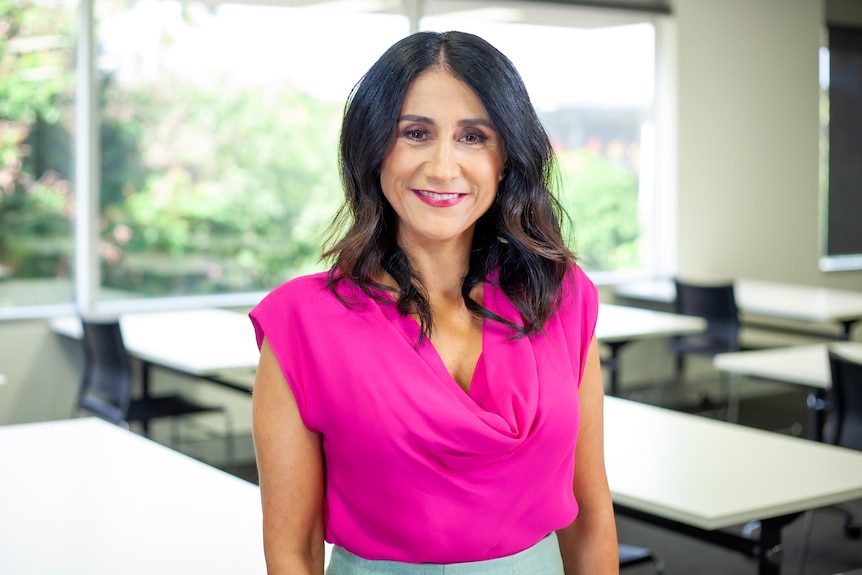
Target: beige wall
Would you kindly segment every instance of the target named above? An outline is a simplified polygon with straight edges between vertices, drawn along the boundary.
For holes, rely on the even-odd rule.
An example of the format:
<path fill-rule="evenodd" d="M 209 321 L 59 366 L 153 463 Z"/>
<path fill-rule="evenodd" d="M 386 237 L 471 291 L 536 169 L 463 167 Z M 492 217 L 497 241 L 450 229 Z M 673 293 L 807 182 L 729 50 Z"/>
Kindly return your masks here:
<path fill-rule="evenodd" d="M 674 8 L 678 50 L 677 72 L 678 90 L 678 237 L 682 239 L 678 253 L 678 273 L 695 277 L 745 277 L 862 290 L 862 272 L 820 272 L 818 268 L 819 249 L 818 206 L 818 62 L 823 6 L 821 0 L 674 0 Z"/>
<path fill-rule="evenodd" d="M 19 423 L 62 418 L 71 415 L 78 386 L 79 372 L 74 354 L 68 354 L 59 339 L 51 333 L 46 320 L 10 321 L 0 322 L 0 372 L 5 376 L 6 382 L 0 386 L 0 424 Z"/>
<path fill-rule="evenodd" d="M 674 0 L 673 31 L 679 54 L 675 65 L 679 163 L 675 176 L 678 199 L 676 231 L 679 241 L 678 270 L 684 275 L 710 277 L 745 277 L 862 290 L 862 272 L 818 272 L 818 54 L 823 6 L 821 0 Z M 8 382 L 0 386 L 0 424 L 68 417 L 79 377 L 80 359 L 77 350 L 51 333 L 45 320 L 0 322 L 0 373 L 5 374 Z M 648 379 L 667 369 L 661 345 L 638 344 L 625 356 L 625 380 Z M 232 395 L 219 395 L 220 400 L 230 401 L 241 429 L 249 426 L 248 398 Z"/>

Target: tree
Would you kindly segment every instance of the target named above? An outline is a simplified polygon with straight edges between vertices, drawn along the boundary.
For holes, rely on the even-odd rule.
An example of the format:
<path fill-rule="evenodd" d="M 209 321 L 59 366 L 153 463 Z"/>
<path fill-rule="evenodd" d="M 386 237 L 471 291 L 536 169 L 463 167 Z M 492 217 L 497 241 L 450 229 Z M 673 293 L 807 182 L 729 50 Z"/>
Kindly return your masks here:
<path fill-rule="evenodd" d="M 0 276 L 11 275 L 18 277 L 50 277 L 68 274 L 68 262 L 72 247 L 71 221 L 72 197 L 68 175 L 71 171 L 68 130 L 62 125 L 70 100 L 73 41 L 70 32 L 70 13 L 62 9 L 14 0 L 0 0 Z"/>

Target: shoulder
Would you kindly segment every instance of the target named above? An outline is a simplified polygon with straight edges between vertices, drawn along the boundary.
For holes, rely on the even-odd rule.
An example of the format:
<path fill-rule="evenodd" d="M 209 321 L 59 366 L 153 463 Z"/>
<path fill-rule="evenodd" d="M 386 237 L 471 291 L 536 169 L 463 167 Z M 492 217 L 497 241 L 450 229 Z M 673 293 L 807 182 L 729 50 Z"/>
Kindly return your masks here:
<path fill-rule="evenodd" d="M 314 297 L 327 290 L 327 272 L 319 272 L 317 273 L 295 277 L 281 284 L 268 293 L 262 301 L 265 302 L 269 300 L 288 300 L 296 298 L 310 297 Z"/>
<path fill-rule="evenodd" d="M 295 319 L 298 315 L 318 309 L 330 300 L 338 302 L 327 287 L 327 272 L 320 272 L 314 274 L 299 276 L 283 283 L 270 291 L 251 311 L 249 315 L 255 322 L 264 324 L 270 321 L 283 321 L 289 319 Z"/>

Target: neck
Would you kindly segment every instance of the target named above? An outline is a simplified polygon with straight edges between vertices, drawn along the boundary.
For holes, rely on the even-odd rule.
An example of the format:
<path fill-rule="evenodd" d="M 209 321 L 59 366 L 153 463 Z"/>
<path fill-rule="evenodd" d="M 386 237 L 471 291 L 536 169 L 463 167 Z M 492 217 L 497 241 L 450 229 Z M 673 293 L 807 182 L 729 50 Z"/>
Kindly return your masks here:
<path fill-rule="evenodd" d="M 447 299 L 452 298 L 460 300 L 461 287 L 469 268 L 470 246 L 463 246 L 441 245 L 429 249 L 425 247 L 418 249 L 414 247 L 402 246 L 408 257 L 414 273 L 420 278 L 427 293 L 432 302 L 441 297 Z"/>

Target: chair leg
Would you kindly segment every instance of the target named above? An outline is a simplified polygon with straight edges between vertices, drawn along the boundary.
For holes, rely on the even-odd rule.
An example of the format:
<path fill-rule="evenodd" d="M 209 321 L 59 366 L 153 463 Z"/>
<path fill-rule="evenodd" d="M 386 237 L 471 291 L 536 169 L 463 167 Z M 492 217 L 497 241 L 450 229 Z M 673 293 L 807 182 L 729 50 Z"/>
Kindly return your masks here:
<path fill-rule="evenodd" d="M 685 364 L 685 357 L 681 354 L 677 354 L 675 357 L 675 366 L 674 381 L 676 386 L 682 386 L 684 382 Z"/>

